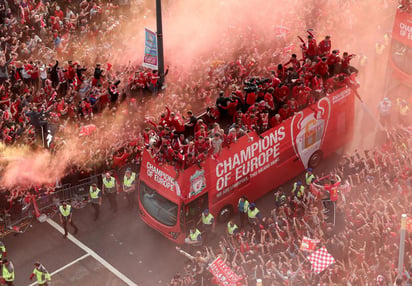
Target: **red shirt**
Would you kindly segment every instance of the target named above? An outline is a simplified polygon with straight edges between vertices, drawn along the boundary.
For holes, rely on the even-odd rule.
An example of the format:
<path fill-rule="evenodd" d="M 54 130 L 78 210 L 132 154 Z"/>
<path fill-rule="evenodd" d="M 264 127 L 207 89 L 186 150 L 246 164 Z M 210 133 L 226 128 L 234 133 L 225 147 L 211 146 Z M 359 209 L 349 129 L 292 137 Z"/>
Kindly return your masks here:
<path fill-rule="evenodd" d="M 276 89 L 275 94 L 276 99 L 281 102 L 285 102 L 286 98 L 289 94 L 289 88 L 285 85 L 284 85 L 281 87 Z"/>
<path fill-rule="evenodd" d="M 320 61 L 313 67 L 313 69 L 315 73 L 321 75 L 319 76 L 323 76 L 327 75 L 328 71 L 328 64 L 326 62 Z"/>
<path fill-rule="evenodd" d="M 323 40 L 319 43 L 318 48 L 319 54 L 323 55 L 328 54 L 330 53 L 331 47 L 331 41 L 329 40 L 325 40 L 325 39 Z"/>
<path fill-rule="evenodd" d="M 257 95 L 253 92 L 249 93 L 246 96 L 246 104 L 250 105 L 254 105 L 255 101 L 256 103 Z"/>

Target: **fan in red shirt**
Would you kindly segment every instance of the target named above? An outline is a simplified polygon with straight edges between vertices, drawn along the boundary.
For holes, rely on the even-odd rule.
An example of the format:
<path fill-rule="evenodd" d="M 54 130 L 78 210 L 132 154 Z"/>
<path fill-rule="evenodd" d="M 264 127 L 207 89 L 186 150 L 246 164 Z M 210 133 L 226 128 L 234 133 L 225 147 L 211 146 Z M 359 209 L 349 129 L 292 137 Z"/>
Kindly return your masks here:
<path fill-rule="evenodd" d="M 322 57 L 327 55 L 330 54 L 331 48 L 331 37 L 328 35 L 319 43 L 318 48 L 319 56 Z"/>
<path fill-rule="evenodd" d="M 327 58 L 325 57 L 323 57 L 321 61 L 319 61 L 314 67 L 313 65 L 312 71 L 313 69 L 314 73 L 320 75 L 323 79 L 327 79 L 329 74 L 328 71 L 329 71 L 329 67 L 327 63 Z"/>
<path fill-rule="evenodd" d="M 195 133 L 195 138 L 196 140 L 200 138 L 201 137 L 206 138 L 208 134 L 204 125 L 201 125 L 200 128 L 200 130 Z"/>
<path fill-rule="evenodd" d="M 309 35 L 308 34 L 307 53 L 307 57 L 313 60 L 317 58 L 318 53 L 316 40 L 313 33 L 311 29 L 308 29 L 307 31 Z"/>
<path fill-rule="evenodd" d="M 264 100 L 268 109 L 271 111 L 273 111 L 275 110 L 274 97 L 273 99 L 274 88 L 270 87 L 267 91 L 264 96 Z"/>
<path fill-rule="evenodd" d="M 289 61 L 284 64 L 284 67 L 286 67 L 290 64 L 294 70 L 298 70 L 299 69 L 301 65 L 300 66 L 300 62 L 297 58 L 297 55 L 296 54 L 292 54 L 290 59 L 289 60 Z"/>
<path fill-rule="evenodd" d="M 288 100 L 287 104 L 289 107 L 289 108 L 291 115 L 299 110 L 298 105 L 298 104 L 295 98 L 294 99 L 293 97 Z"/>
<path fill-rule="evenodd" d="M 278 112 L 282 121 L 287 119 L 288 117 L 292 115 L 292 113 L 289 109 L 289 105 L 287 104 L 285 104 L 281 107 L 283 108 L 280 108 Z"/>
<path fill-rule="evenodd" d="M 278 103 L 285 103 L 289 94 L 289 88 L 285 85 L 281 84 L 276 90 L 275 93 L 275 97 Z"/>
<path fill-rule="evenodd" d="M 280 83 L 281 85 L 281 81 L 277 76 L 276 78 L 276 74 L 275 71 L 272 71 L 272 75 L 271 82 L 270 81 L 269 86 L 273 88 L 277 88 L 279 85 Z"/>
<path fill-rule="evenodd" d="M 211 145 L 210 147 L 210 143 L 209 138 L 206 138 L 202 136 L 200 136 L 195 142 L 195 146 L 198 153 L 209 152 Z"/>
<path fill-rule="evenodd" d="M 350 55 L 346 52 L 344 52 L 342 58 L 342 64 L 341 69 L 342 67 L 342 72 L 343 72 L 349 75 L 354 72 L 357 73 L 358 71 L 357 69 L 350 65 L 350 61 L 356 56 L 353 54 Z"/>
<path fill-rule="evenodd" d="M 275 127 L 281 124 L 282 122 L 281 116 L 278 114 L 276 114 L 270 118 L 269 123 L 271 128 Z"/>
<path fill-rule="evenodd" d="M 185 131 L 185 128 L 183 120 L 180 114 L 176 114 L 173 112 L 171 112 L 170 115 L 170 123 L 173 128 L 179 133 L 181 133 Z"/>
<path fill-rule="evenodd" d="M 337 73 L 337 67 L 341 60 L 339 56 L 339 50 L 333 50 L 331 54 L 327 56 L 327 63 L 329 67 L 329 76 L 332 76 Z"/>

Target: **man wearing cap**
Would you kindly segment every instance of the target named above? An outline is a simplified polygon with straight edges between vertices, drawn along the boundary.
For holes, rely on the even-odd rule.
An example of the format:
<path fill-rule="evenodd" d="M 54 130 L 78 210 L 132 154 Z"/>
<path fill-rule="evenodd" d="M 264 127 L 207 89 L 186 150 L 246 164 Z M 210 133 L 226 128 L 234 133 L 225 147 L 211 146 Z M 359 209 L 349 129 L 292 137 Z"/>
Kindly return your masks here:
<path fill-rule="evenodd" d="M 35 275 L 39 286 L 48 286 L 51 280 L 51 277 L 49 273 L 46 269 L 40 262 L 35 262 L 37 263 L 34 263 L 35 268 L 30 276 L 30 280 L 32 280 Z"/>
<path fill-rule="evenodd" d="M 306 173 L 305 176 L 305 181 L 307 186 L 311 186 L 310 185 L 315 179 L 315 175 L 313 174 L 313 170 L 312 168 L 308 168 Z"/>
<path fill-rule="evenodd" d="M 103 180 L 102 194 L 107 194 L 110 204 L 110 208 L 113 212 L 117 212 L 117 197 L 118 188 L 116 179 L 108 172 L 104 175 L 102 182 Z"/>
<path fill-rule="evenodd" d="M 11 261 L 10 261 L 6 258 L 2 260 L 2 273 L 1 271 L 2 278 L 4 281 L 6 285 L 13 286 L 15 278 L 14 267 Z"/>
<path fill-rule="evenodd" d="M 208 234 L 215 231 L 215 223 L 214 216 L 210 213 L 208 209 L 205 209 L 202 214 L 197 224 L 199 225 L 201 221 L 202 222 L 201 229 L 202 229 L 203 237 L 206 241 Z"/>
<path fill-rule="evenodd" d="M 100 207 L 102 203 L 101 191 L 94 182 L 90 187 L 89 192 L 89 197 L 91 204 L 93 207 L 95 211 L 94 214 L 94 220 L 96 221 L 99 217 L 100 211 Z"/>
<path fill-rule="evenodd" d="M 239 214 L 240 218 L 240 227 L 243 228 L 244 228 L 244 222 L 247 216 L 248 209 L 249 205 L 249 203 L 246 197 L 247 196 L 241 196 L 243 197 L 239 198 L 238 205 Z"/>
<path fill-rule="evenodd" d="M 136 177 L 136 173 L 132 172 L 131 168 L 127 168 L 123 179 L 123 191 L 124 191 L 128 201 L 128 205 L 129 209 L 133 209 L 135 205 L 135 193 L 136 181 L 135 183 Z"/>
<path fill-rule="evenodd" d="M 255 203 L 251 203 L 249 206 L 248 213 L 248 220 L 250 224 L 254 227 L 258 227 L 259 222 L 261 219 L 262 218 L 259 210 L 255 205 Z"/>
<path fill-rule="evenodd" d="M 67 204 L 66 202 L 62 202 L 62 203 L 59 207 L 59 211 L 60 221 L 63 226 L 65 232 L 63 236 L 65 238 L 66 238 L 68 233 L 67 228 L 67 224 L 69 223 L 74 229 L 74 235 L 76 235 L 78 231 L 78 229 L 75 225 L 72 220 L 72 209 L 71 205 Z"/>

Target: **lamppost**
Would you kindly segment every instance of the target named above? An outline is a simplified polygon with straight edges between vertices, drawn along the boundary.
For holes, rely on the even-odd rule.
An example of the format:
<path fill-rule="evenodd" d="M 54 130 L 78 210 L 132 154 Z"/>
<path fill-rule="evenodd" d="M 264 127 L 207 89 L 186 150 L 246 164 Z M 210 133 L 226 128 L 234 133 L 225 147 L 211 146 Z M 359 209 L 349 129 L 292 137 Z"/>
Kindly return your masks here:
<path fill-rule="evenodd" d="M 164 61 L 163 46 L 163 42 L 162 21 L 162 17 L 161 0 L 156 0 L 156 17 L 157 33 L 156 31 L 157 36 L 158 60 L 158 67 L 159 83 L 160 89 L 163 85 L 164 81 Z"/>
<path fill-rule="evenodd" d="M 401 221 L 401 228 L 400 239 L 399 252 L 398 271 L 398 277 L 401 278 L 403 274 L 404 259 L 405 243 L 406 230 L 407 218 L 407 214 L 402 214 Z"/>

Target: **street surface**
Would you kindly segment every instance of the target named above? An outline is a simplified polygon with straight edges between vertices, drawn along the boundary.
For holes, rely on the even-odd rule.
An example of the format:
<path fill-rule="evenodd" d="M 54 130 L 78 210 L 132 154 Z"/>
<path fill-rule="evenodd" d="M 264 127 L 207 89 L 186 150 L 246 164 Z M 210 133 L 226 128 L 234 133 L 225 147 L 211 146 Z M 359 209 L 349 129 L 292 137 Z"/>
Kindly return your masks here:
<path fill-rule="evenodd" d="M 14 264 L 16 276 L 15 285 L 31 285 L 29 277 L 33 269 L 34 262 L 40 261 L 52 275 L 53 286 L 68 285 L 137 285 L 141 286 L 152 285 L 166 285 L 176 272 L 182 272 L 186 259 L 175 250 L 175 244 L 144 224 L 138 216 L 137 210 L 131 211 L 126 208 L 126 200 L 119 194 L 119 211 L 115 214 L 110 211 L 108 199 L 104 198 L 100 217 L 97 222 L 93 222 L 93 209 L 89 205 L 82 209 L 74 209 L 73 222 L 79 227 L 79 232 L 75 237 L 70 236 L 65 240 L 62 235 L 58 215 L 54 216 L 53 221 L 41 223 L 33 220 L 33 227 L 28 229 L 26 233 L 15 236 L 11 234 L 3 239 L 7 249 L 7 255 Z M 258 207 L 264 214 L 268 214 L 273 207 L 273 192 L 271 192 L 256 202 Z M 336 156 L 332 156 L 315 171 L 320 173 L 336 163 Z M 216 232 L 224 234 L 224 225 L 219 225 Z M 294 180 L 287 184 L 286 191 L 290 188 Z M 73 231 L 70 226 L 68 231 Z M 299 177 L 303 179 L 303 174 Z"/>

